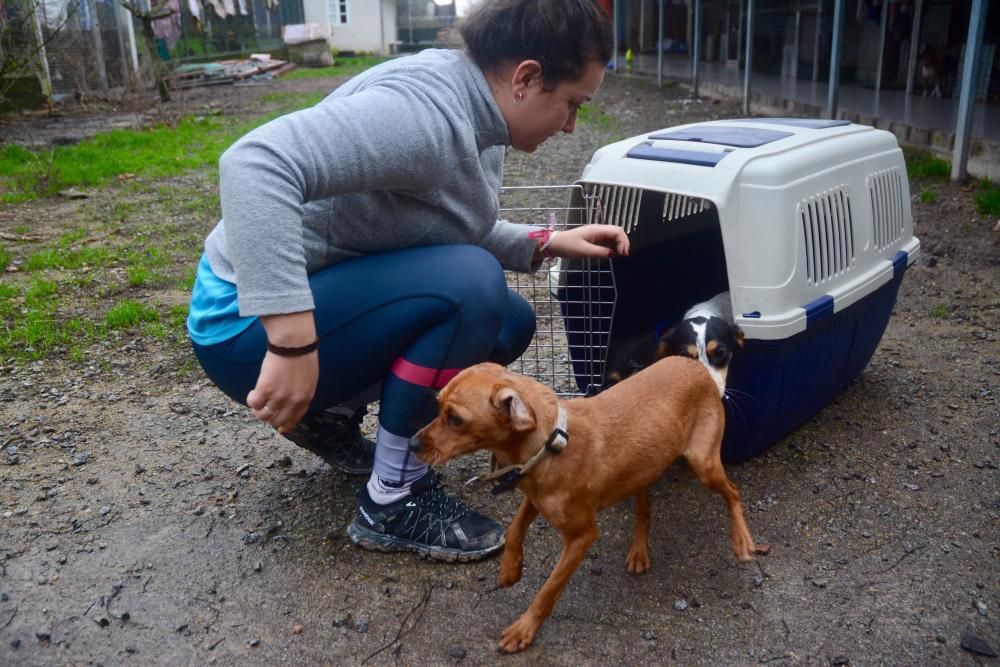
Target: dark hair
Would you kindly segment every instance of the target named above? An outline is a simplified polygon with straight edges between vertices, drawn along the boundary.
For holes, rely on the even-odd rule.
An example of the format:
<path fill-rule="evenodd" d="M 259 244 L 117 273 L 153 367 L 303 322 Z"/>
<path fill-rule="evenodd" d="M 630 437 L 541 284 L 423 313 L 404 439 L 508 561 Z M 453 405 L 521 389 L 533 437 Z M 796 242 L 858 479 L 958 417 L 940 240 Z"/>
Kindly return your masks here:
<path fill-rule="evenodd" d="M 532 59 L 541 62 L 543 82 L 547 87 L 579 78 L 591 62 L 607 63 L 612 53 L 612 34 L 607 14 L 596 0 L 482 0 L 461 23 L 458 30 L 472 59 L 485 71 L 494 71 L 507 63 Z"/>

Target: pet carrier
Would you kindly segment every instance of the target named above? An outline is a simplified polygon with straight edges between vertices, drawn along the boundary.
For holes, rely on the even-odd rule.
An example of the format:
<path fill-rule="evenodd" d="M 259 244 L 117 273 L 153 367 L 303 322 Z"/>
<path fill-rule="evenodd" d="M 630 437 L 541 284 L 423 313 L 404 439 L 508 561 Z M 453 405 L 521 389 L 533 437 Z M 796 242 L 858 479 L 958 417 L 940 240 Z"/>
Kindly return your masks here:
<path fill-rule="evenodd" d="M 902 154 L 893 134 L 845 121 L 758 118 L 693 124 L 658 131 L 605 146 L 595 153 L 557 219 L 567 226 L 596 222 L 619 225 L 630 235 L 631 257 L 610 261 L 561 260 L 548 275 L 564 332 L 553 324 L 547 338 L 565 346 L 563 365 L 573 375 L 575 393 L 590 393 L 602 383 L 609 349 L 622 339 L 647 335 L 652 338 L 680 319 L 687 307 L 728 290 L 736 323 L 744 331 L 745 345 L 731 361 L 727 386 L 727 423 L 722 455 L 729 460 L 745 460 L 782 437 L 827 404 L 867 365 L 885 329 L 905 270 L 916 258 L 920 243 L 912 234 L 909 188 Z"/>

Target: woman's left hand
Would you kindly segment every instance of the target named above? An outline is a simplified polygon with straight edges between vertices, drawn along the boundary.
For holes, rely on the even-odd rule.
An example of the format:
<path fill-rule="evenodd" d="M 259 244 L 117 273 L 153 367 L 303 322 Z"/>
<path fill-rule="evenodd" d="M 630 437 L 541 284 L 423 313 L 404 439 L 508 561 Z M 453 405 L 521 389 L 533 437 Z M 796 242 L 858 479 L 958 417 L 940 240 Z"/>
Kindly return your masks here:
<path fill-rule="evenodd" d="M 606 258 L 618 256 L 627 256 L 629 252 L 629 239 L 623 229 L 615 225 L 597 224 L 591 224 L 560 231 L 556 234 L 548 248 L 548 252 L 551 256 L 573 258 Z"/>

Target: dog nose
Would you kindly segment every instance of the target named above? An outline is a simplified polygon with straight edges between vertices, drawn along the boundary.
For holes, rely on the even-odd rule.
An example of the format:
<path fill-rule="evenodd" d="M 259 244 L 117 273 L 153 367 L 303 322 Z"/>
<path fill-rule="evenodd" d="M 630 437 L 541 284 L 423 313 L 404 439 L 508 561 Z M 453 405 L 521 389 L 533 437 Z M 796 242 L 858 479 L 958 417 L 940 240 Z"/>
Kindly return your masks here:
<path fill-rule="evenodd" d="M 408 439 L 408 447 L 411 452 L 415 453 L 419 453 L 422 446 L 422 441 L 420 435 L 419 431 Z"/>

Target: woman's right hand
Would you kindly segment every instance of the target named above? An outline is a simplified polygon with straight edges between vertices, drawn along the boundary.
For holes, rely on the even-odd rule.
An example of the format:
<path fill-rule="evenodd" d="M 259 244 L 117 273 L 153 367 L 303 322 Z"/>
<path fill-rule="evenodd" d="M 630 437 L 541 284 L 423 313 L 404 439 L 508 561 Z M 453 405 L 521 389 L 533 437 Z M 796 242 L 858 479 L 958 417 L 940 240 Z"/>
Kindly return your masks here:
<path fill-rule="evenodd" d="M 305 414 L 315 394 L 319 375 L 318 351 L 313 351 L 304 355 L 292 357 L 282 356 L 269 352 L 265 355 L 256 386 L 247 396 L 247 403 L 256 418 L 270 424 L 283 434 L 292 429 Z M 316 340 L 315 324 L 311 311 L 290 314 L 267 316 L 261 318 L 270 342 L 283 347 L 296 347 L 307 345 Z"/>

